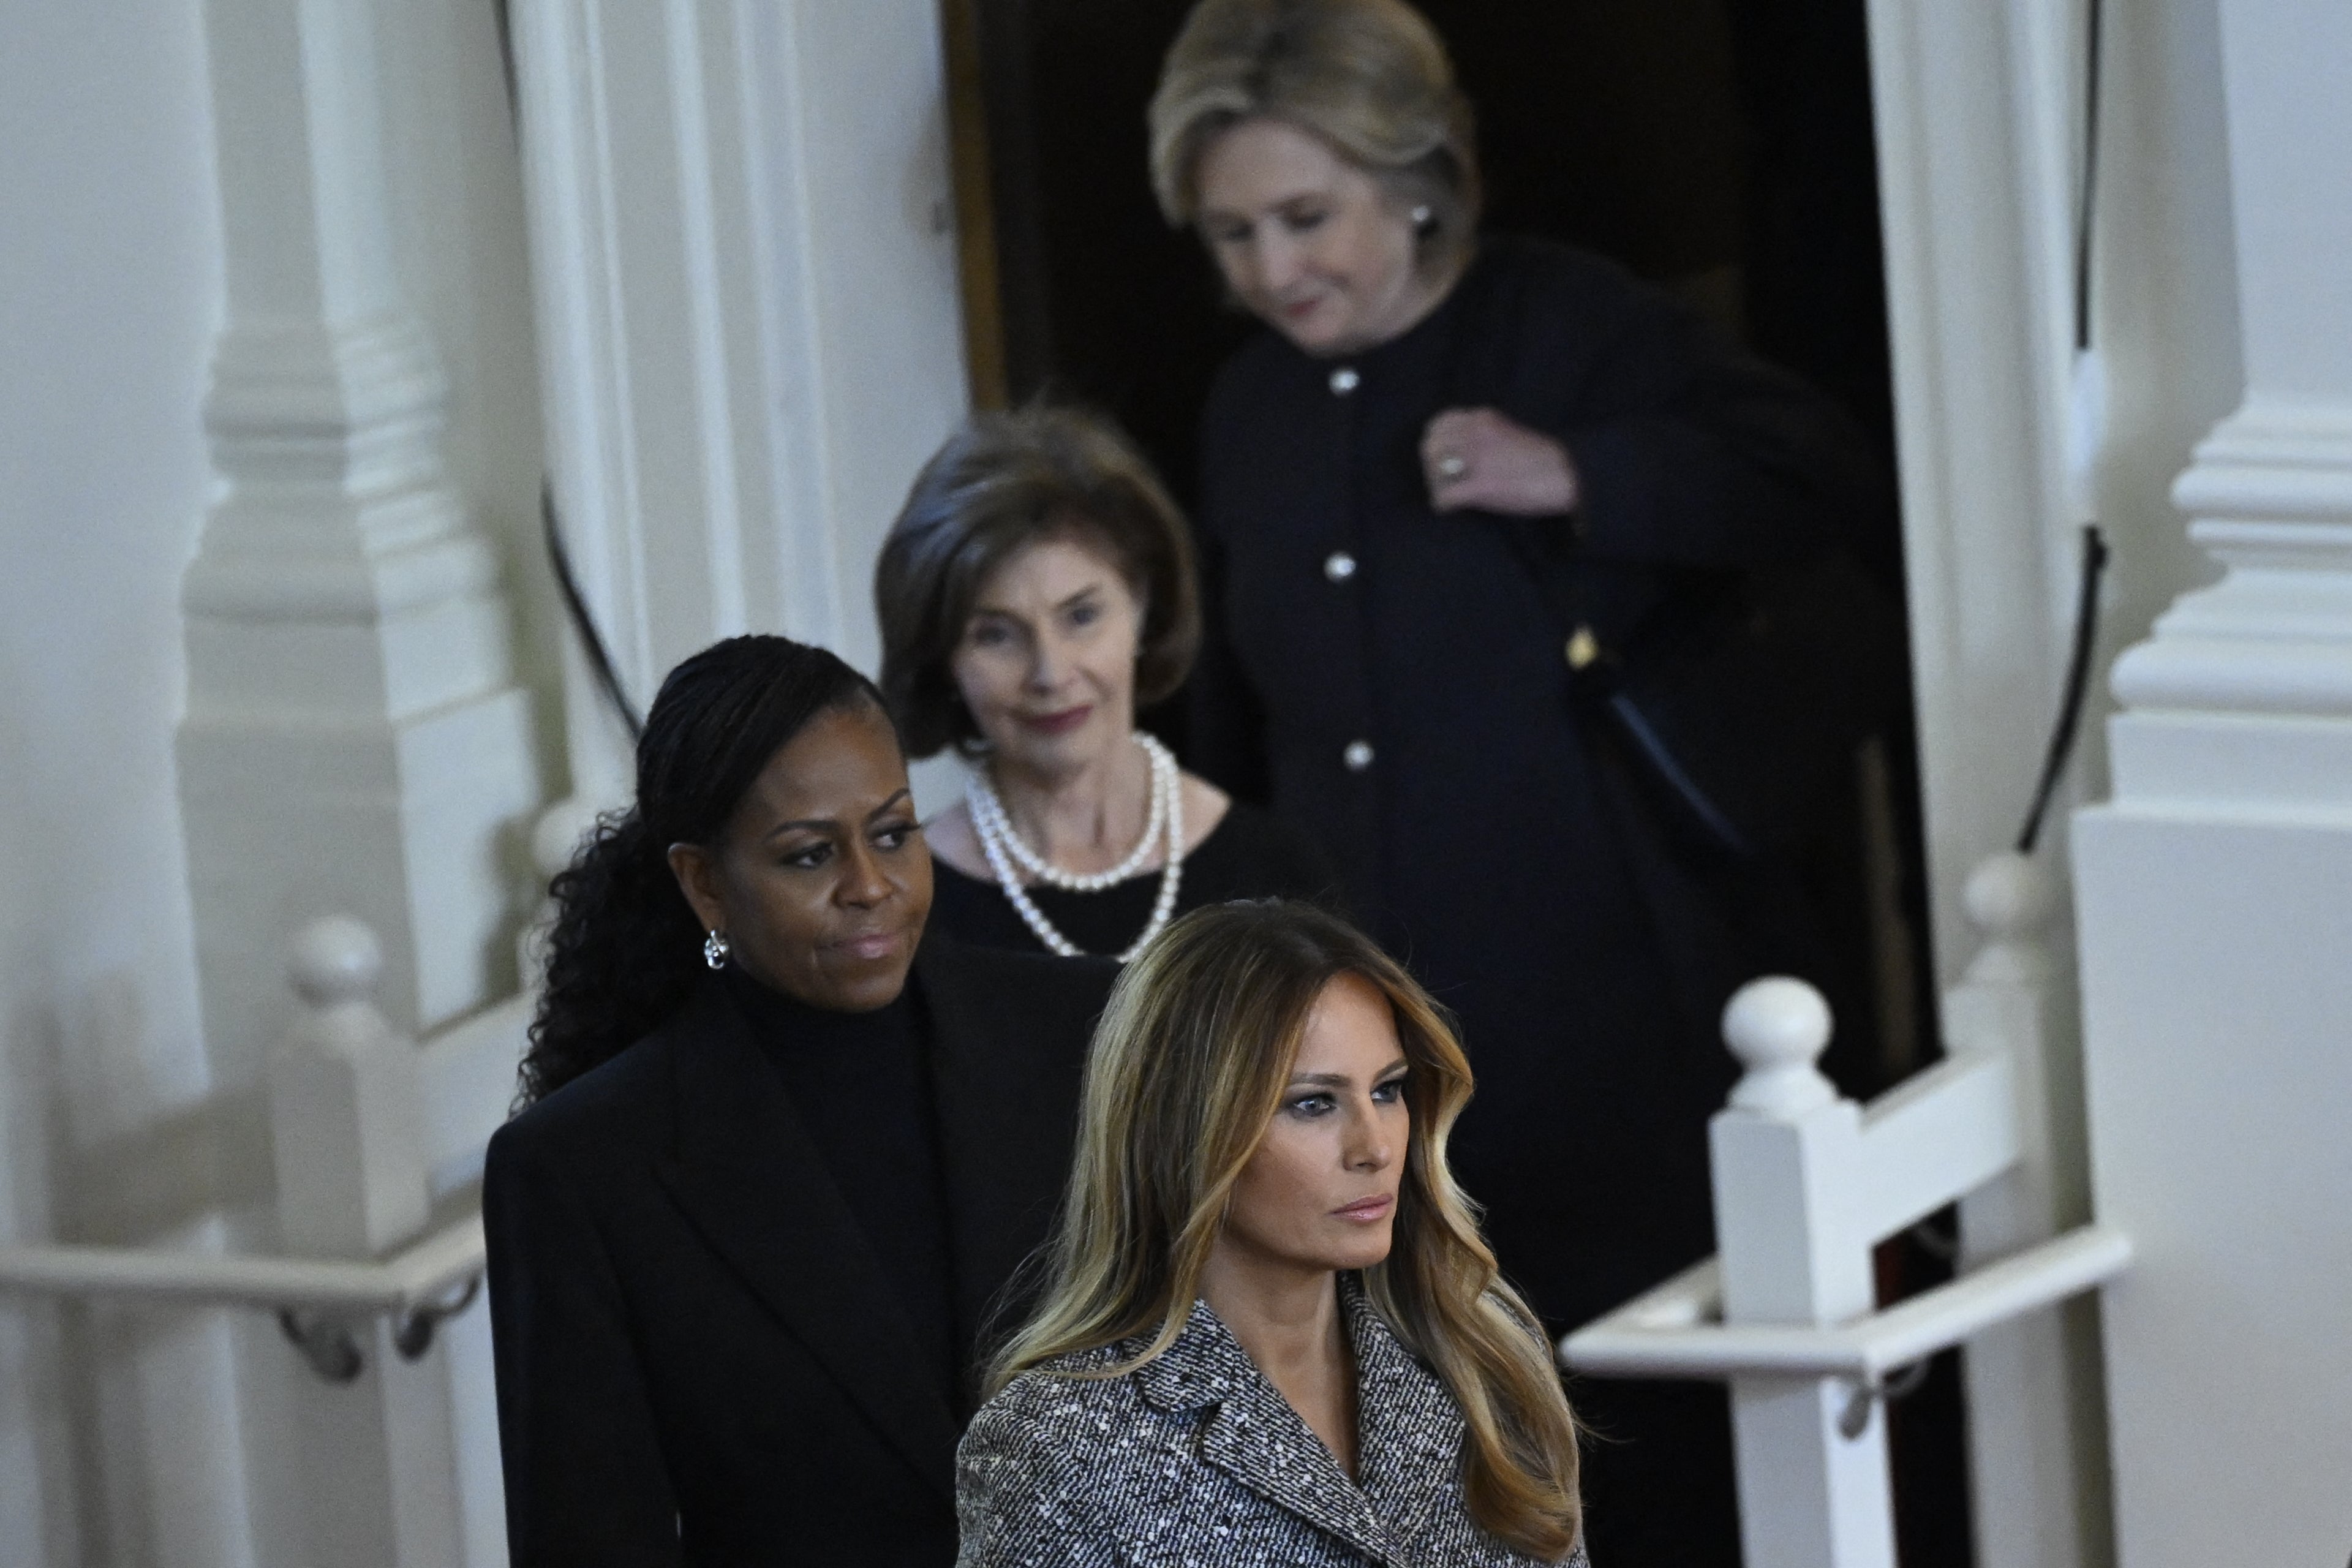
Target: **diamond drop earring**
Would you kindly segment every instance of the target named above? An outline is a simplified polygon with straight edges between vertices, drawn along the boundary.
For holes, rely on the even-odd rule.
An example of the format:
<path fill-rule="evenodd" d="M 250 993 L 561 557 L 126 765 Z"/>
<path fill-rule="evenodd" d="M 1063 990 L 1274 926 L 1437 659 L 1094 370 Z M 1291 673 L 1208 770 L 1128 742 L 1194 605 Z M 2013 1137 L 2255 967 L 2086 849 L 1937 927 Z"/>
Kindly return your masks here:
<path fill-rule="evenodd" d="M 713 928 L 708 934 L 702 947 L 702 955 L 707 967 L 714 971 L 722 969 L 731 951 L 730 943 L 724 933 Z"/>

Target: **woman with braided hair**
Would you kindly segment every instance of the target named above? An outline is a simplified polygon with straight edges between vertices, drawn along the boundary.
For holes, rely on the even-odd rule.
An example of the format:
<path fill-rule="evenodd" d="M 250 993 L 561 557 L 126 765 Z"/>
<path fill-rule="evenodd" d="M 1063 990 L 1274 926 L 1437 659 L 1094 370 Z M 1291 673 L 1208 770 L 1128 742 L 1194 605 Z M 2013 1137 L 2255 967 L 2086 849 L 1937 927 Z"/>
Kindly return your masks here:
<path fill-rule="evenodd" d="M 955 1557 L 952 1450 L 975 1398 L 981 1336 L 1017 1263 L 1043 1238 L 1070 1148 L 1080 1060 L 1112 966 L 964 948 L 925 937 L 932 875 L 896 732 L 874 687 L 832 654 L 775 637 L 743 637 L 695 654 L 665 680 L 637 749 L 635 804 L 602 822 L 552 887 L 559 911 L 522 1079 L 523 1110 L 491 1141 L 483 1188 L 510 1550 L 515 1568 L 851 1563 L 940 1568 Z"/>

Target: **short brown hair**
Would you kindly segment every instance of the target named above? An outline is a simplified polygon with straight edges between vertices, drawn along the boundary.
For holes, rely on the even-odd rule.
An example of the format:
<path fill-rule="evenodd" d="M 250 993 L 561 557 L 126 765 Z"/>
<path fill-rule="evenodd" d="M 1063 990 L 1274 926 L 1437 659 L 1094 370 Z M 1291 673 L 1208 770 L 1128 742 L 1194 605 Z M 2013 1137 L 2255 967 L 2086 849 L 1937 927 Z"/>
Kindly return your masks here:
<path fill-rule="evenodd" d="M 1197 169 L 1202 155 L 1215 136 L 1245 119 L 1277 119 L 1311 132 L 1405 198 L 1431 209 L 1419 246 L 1423 267 L 1444 270 L 1467 258 L 1483 200 L 1471 105 L 1458 89 L 1443 42 L 1426 19 L 1403 0 L 1200 0 L 1169 50 L 1149 112 L 1151 177 L 1160 205 L 1171 225 L 1190 226 L 1198 216 Z"/>
<path fill-rule="evenodd" d="M 1140 452 L 1108 420 L 1076 408 L 1041 405 L 1013 412 L 975 415 L 941 447 L 919 475 L 877 561 L 874 592 L 884 652 L 880 684 L 910 757 L 923 757 L 980 738 L 954 681 L 950 665 L 985 579 L 1017 551 L 1045 539 L 1073 537 L 1106 547 L 1142 608 L 1134 700 L 1139 708 L 1162 700 L 1182 686 L 1199 646 L 1201 621 L 1192 547 L 1183 517 Z"/>

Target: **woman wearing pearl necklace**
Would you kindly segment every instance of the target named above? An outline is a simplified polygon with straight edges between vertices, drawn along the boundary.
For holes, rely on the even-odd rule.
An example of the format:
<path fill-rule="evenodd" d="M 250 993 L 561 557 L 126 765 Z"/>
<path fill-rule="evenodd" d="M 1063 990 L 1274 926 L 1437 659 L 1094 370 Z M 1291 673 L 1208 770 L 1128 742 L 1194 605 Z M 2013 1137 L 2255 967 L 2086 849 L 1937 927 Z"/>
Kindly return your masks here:
<path fill-rule="evenodd" d="M 1336 880 L 1319 849 L 1299 833 L 1182 770 L 1160 742 L 1134 727 L 1136 708 L 1171 696 L 1188 672 L 1200 631 L 1191 546 L 1181 518 L 1139 455 L 1105 422 L 1070 409 L 1040 408 L 976 417 L 946 444 L 919 475 L 877 563 L 876 594 L 885 650 L 882 682 L 913 756 L 957 747 L 970 766 L 965 799 L 926 825 L 939 881 L 933 925 L 973 944 L 1129 958 L 1182 910 L 1236 898 L 1327 896 Z"/>

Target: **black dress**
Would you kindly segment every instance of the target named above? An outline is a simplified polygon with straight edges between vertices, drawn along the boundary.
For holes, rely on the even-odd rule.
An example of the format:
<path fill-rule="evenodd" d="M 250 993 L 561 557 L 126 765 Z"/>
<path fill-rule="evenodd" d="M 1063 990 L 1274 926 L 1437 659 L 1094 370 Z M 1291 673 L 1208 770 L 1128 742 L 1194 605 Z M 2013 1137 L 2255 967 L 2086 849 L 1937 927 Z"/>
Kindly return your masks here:
<path fill-rule="evenodd" d="M 1214 829 L 1184 858 L 1176 912 L 1233 900 L 1276 897 L 1303 899 L 1340 909 L 1339 878 L 1313 837 L 1269 812 L 1236 799 Z M 1087 954 L 1117 954 L 1130 947 L 1148 921 L 1160 887 L 1160 874 L 1153 870 L 1090 894 L 1034 885 L 1027 890 L 1040 911 L 1067 939 Z M 971 944 L 1034 952 L 1047 951 L 1022 920 L 994 879 L 972 878 L 936 858 L 931 924 Z"/>
<path fill-rule="evenodd" d="M 520 1114 L 490 1142 L 484 1203 L 510 1558 L 516 1568 L 768 1568 L 849 1563 L 947 1568 L 957 1555 L 951 1462 L 960 1428 L 974 1404 L 981 1337 L 1009 1323 L 1008 1281 L 1047 1232 L 1066 1180 L 1085 1047 L 1115 967 L 967 949 L 927 935 L 902 1004 L 862 1017 L 819 1014 L 749 984 L 711 977 L 668 1025 Z"/>
<path fill-rule="evenodd" d="M 1262 799 L 1330 850 L 1358 915 L 1460 1017 L 1478 1089 L 1453 1142 L 1458 1173 L 1481 1203 L 1503 1268 L 1556 1330 L 1574 1326 L 1656 1284 L 1712 1249 L 1706 1125 L 1733 1079 L 1717 1018 L 1736 984 L 1773 969 L 1814 978 L 1853 1016 L 1848 975 L 1819 945 L 1792 881 L 1769 871 L 1729 875 L 1685 855 L 1638 795 L 1638 782 L 1572 710 L 1561 631 L 1524 557 L 1528 528 L 1572 551 L 1580 600 L 1604 634 L 1634 626 L 1702 573 L 1847 548 L 1885 562 L 1887 493 L 1858 438 L 1824 402 L 1784 376 L 1738 356 L 1668 299 L 1600 260 L 1554 245 L 1495 238 L 1436 310 L 1402 336 L 1351 358 L 1318 359 L 1264 331 L 1226 363 L 1205 410 L 1200 528 L 1209 630 L 1193 684 L 1192 765 L 1238 796 Z M 1719 1393 L 1657 1390 L 1684 1417 L 1645 1415 L 1605 1386 L 1583 1397 L 1622 1444 L 1601 1446 L 1592 1464 L 1594 1561 L 1722 1561 L 1731 1510 Z M 1582 487 L 1577 517 L 1538 521 L 1432 512 L 1418 447 L 1429 419 L 1464 403 L 1485 404 L 1565 445 Z M 1654 1473 L 1620 1506 L 1611 1475 L 1655 1456 Z M 1655 1517 L 1659 1533 L 1612 1540 L 1637 1513 Z"/>

